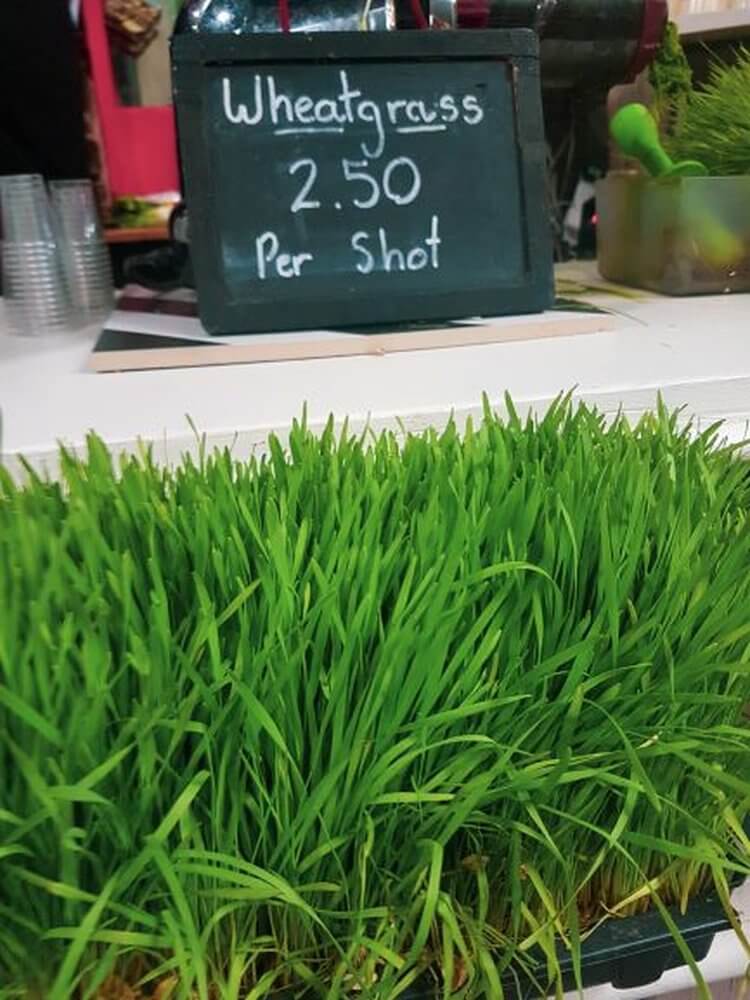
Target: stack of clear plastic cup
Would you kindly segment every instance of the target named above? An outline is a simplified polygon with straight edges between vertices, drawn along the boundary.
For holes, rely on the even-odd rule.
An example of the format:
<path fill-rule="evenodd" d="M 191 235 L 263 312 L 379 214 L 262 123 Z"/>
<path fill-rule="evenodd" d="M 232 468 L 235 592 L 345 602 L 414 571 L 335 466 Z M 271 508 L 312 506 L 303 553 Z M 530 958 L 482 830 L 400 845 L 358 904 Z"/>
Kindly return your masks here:
<path fill-rule="evenodd" d="M 113 309 L 114 297 L 111 263 L 107 247 L 104 240 L 91 182 L 87 180 L 53 181 L 50 186 L 52 201 L 59 233 L 66 278 L 76 321 L 83 326 L 104 321 Z"/>
<path fill-rule="evenodd" d="M 3 239 L 1 250 L 2 260 L 2 288 L 7 325 L 13 333 L 30 336 L 45 336 L 69 331 L 71 327 L 71 305 L 50 206 L 43 178 L 38 175 L 0 176 L 0 205 Z"/>

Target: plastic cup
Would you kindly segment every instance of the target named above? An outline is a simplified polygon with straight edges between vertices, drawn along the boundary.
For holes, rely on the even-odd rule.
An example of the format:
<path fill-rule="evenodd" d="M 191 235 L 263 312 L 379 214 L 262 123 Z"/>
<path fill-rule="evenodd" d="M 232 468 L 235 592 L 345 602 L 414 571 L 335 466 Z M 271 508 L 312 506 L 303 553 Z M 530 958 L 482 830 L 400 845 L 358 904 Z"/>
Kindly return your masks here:
<path fill-rule="evenodd" d="M 20 244 L 54 242 L 54 233 L 47 194 L 43 178 L 39 175 L 15 175 L 0 177 L 0 210 L 2 214 L 2 230 L 4 242 Z"/>
<path fill-rule="evenodd" d="M 0 254 L 2 258 L 3 293 L 10 331 L 21 335 L 40 336 L 68 331 L 71 325 L 71 306 L 48 197 L 43 178 L 37 175 L 0 176 L 0 205 L 3 239 Z"/>
<path fill-rule="evenodd" d="M 104 319 L 112 310 L 114 301 L 112 273 L 109 253 L 104 240 L 91 182 L 87 180 L 53 181 L 50 190 L 63 250 L 63 260 L 73 308 L 83 323 Z"/>

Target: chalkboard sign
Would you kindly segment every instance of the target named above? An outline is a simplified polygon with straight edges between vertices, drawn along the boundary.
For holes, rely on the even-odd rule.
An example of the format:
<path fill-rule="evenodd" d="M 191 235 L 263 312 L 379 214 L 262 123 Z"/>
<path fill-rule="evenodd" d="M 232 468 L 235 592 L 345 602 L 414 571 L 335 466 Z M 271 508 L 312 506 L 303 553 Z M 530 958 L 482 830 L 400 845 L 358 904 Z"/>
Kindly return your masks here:
<path fill-rule="evenodd" d="M 174 86 L 194 264 L 202 322 L 208 331 L 221 334 L 541 311 L 551 302 L 551 255 L 544 196 L 544 148 L 536 39 L 531 32 L 414 32 L 223 36 L 183 34 L 173 40 Z"/>

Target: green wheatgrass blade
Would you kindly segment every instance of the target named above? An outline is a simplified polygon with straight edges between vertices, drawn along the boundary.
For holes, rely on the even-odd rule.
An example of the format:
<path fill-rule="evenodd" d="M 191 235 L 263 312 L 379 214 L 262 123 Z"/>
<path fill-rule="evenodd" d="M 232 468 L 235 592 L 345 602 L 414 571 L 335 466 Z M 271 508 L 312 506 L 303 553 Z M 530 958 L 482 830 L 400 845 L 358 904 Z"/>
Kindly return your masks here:
<path fill-rule="evenodd" d="M 750 475 L 736 448 L 722 448 L 719 427 L 697 436 L 662 405 L 633 425 L 559 398 L 538 421 L 506 400 L 502 419 L 485 399 L 482 421 L 415 434 L 336 431 L 332 420 L 317 438 L 302 420 L 258 457 L 238 462 L 227 449 L 159 468 L 149 451 L 114 462 L 95 436 L 83 457 L 61 452 L 61 484 L 28 472 L 22 484 L 0 470 L 0 915 L 0 996 L 97 997 L 112 976 L 170 991 L 173 997 L 266 998 L 279 993 L 394 999 L 425 974 L 443 996 L 516 996 L 522 975 L 560 994 L 559 946 L 570 948 L 575 980 L 582 983 L 581 943 L 607 915 L 658 908 L 689 960 L 669 912 L 715 886 L 726 908 L 730 886 L 750 870 L 744 826 L 750 810 L 750 744 L 743 708 L 750 700 Z"/>

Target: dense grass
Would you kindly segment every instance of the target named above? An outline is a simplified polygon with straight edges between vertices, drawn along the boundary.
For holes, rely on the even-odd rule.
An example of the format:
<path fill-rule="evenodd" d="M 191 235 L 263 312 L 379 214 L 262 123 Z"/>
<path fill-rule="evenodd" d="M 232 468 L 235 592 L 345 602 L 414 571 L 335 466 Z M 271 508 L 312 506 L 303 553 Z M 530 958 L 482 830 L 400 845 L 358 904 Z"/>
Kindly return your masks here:
<path fill-rule="evenodd" d="M 741 47 L 729 64 L 714 59 L 711 65 L 708 81 L 685 99 L 678 99 L 674 106 L 677 112 L 674 133 L 668 141 L 670 151 L 676 159 L 695 159 L 705 164 L 712 176 L 750 175 L 750 49 Z"/>
<path fill-rule="evenodd" d="M 750 698 L 750 484 L 743 463 L 707 435 L 693 440 L 663 411 L 632 428 L 560 402 L 539 424 L 487 414 L 481 426 L 407 438 L 293 431 L 287 450 L 273 440 L 266 459 L 245 465 L 223 452 L 167 472 L 146 456 L 114 466 L 101 442 L 92 437 L 85 461 L 63 455 L 63 483 L 0 481 L 0 996 L 89 997 L 115 975 L 161 997 L 261 998 L 287 987 L 321 996 L 396 997 L 427 968 L 439 994 L 499 996 L 502 971 L 542 949 L 552 992 L 558 985 L 554 944 L 563 939 L 577 955 L 581 936 L 609 913 L 678 903 L 750 871 L 742 825 L 750 802 L 750 746 L 741 708 Z"/>

